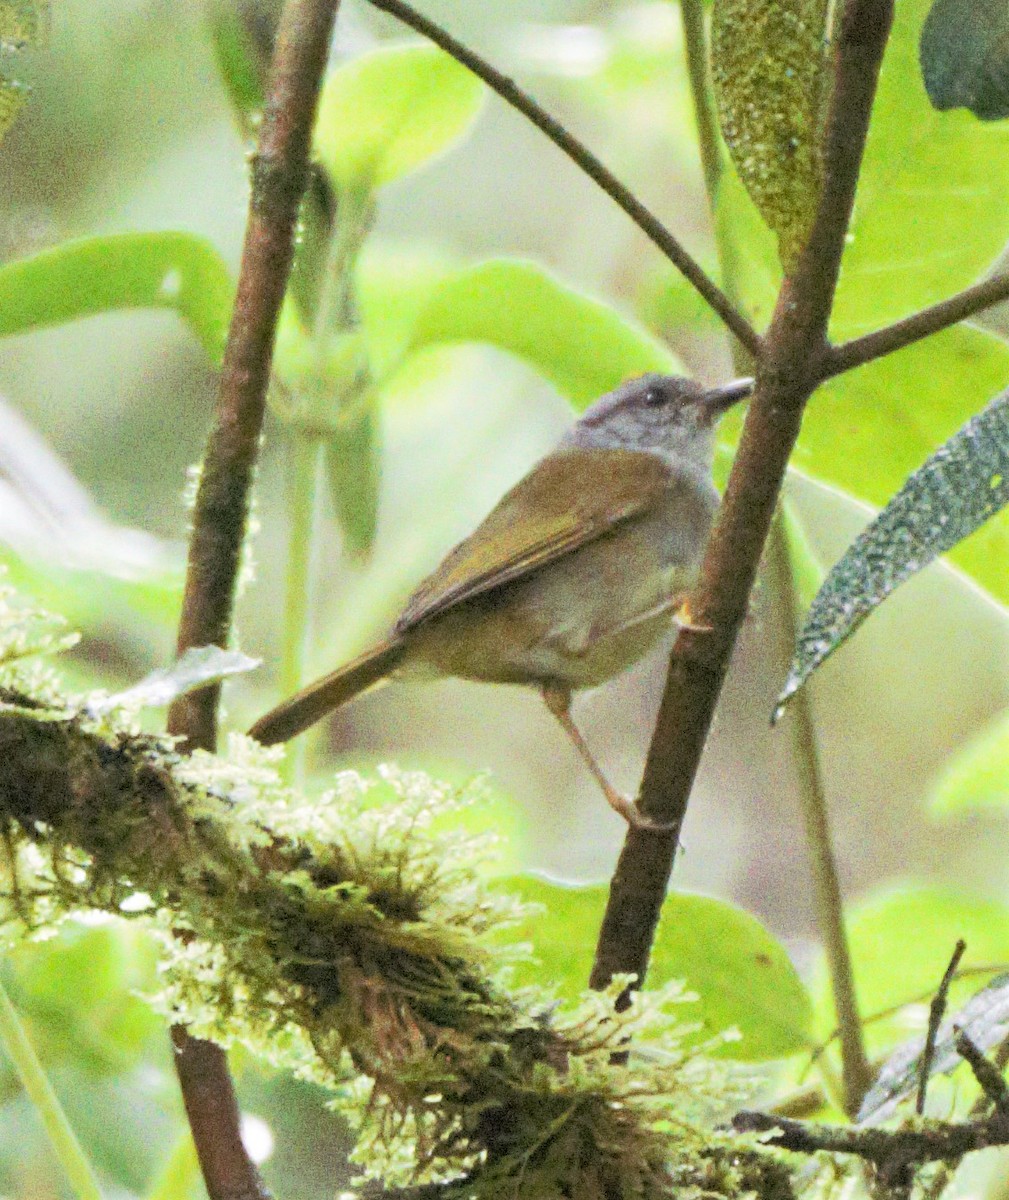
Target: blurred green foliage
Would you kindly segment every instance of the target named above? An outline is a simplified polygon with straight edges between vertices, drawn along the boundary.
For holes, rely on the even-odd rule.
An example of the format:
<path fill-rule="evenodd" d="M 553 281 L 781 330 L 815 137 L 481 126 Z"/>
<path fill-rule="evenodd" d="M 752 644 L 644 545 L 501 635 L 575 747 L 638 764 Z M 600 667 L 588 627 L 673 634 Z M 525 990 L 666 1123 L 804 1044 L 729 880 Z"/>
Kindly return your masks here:
<path fill-rule="evenodd" d="M 462 142 L 504 136 L 508 124 L 469 76 L 439 52 L 389 41 L 390 25 L 352 8 L 323 100 L 316 147 L 336 204 L 307 215 L 300 253 L 309 302 L 287 306 L 278 341 L 271 439 L 306 437 L 326 447 L 328 495 L 313 492 L 308 511 L 338 514 L 343 535 L 312 527 L 318 636 L 300 640 L 348 654 L 379 627 L 423 568 L 460 531 L 453 504 L 465 481 L 499 489 L 498 455 L 527 461 L 553 431 L 530 433 L 548 385 L 574 410 L 639 370 L 725 371 L 718 327 L 678 278 L 600 228 L 590 200 L 558 201 L 564 180 L 554 158 L 520 163 Z M 245 201 L 244 141 L 222 132 L 235 115 L 246 140 L 262 100 L 261 48 L 235 14 L 258 13 L 269 29 L 276 5 L 211 6 L 210 19 L 178 23 L 175 6 L 144 0 L 125 6 L 75 0 L 58 13 L 52 51 L 29 64 L 37 94 L 8 136 L 0 321 L 14 363 L 2 380 L 118 516 L 176 538 L 127 570 L 118 527 L 87 513 L 96 538 L 84 563 L 54 552 L 47 525 L 0 548 L 13 582 L 84 630 L 84 653 L 73 661 L 82 685 L 124 686 L 167 654 L 177 620 L 184 525 L 181 468 L 199 452 L 226 330 Z M 1007 130 L 930 109 L 914 56 L 926 2 L 898 4 L 835 312 L 833 336 L 850 338 L 971 282 L 988 268 L 1009 238 Z M 152 948 L 115 926 L 68 925 L 53 941 L 25 946 L 3 975 L 80 1134 L 111 1188 L 164 1198 L 192 1194 L 192 1164 L 174 1144 L 183 1131 L 162 1030 L 137 996 L 153 984 Z M 443 17 L 480 32 L 576 126 L 587 125 L 621 171 L 672 203 L 671 223 L 711 261 L 675 9 L 672 3 L 514 4 L 507 16 L 442 0 Z M 794 462 L 805 475 L 853 500 L 882 505 L 934 448 L 1008 381 L 1009 359 L 1001 336 L 962 327 L 832 382 L 814 397 Z M 834 1025 L 824 967 L 804 985 L 777 938 L 752 916 L 727 902 L 685 893 L 668 899 L 656 950 L 654 980 L 683 977 L 696 993 L 700 1038 L 737 1026 L 743 1036 L 721 1051 L 753 1062 L 790 1055 L 797 1073 L 807 1066 L 812 1038 L 828 1038 Z M 1009 959 L 1009 914 L 1001 900 L 902 882 L 852 907 L 849 924 L 863 1012 L 893 1011 L 869 1025 L 871 1051 L 882 1054 L 908 1033 L 912 1004 L 934 989 L 957 936 L 968 939 L 968 966 L 995 968 Z M 570 997 L 584 985 L 606 891 L 600 887 L 568 888 L 523 874 L 539 831 L 500 790 L 475 819 L 510 835 L 500 866 L 513 890 L 545 907 L 522 931 L 542 964 L 527 971 Z M 243 1104 L 266 1117 L 280 1139 L 271 1170 L 289 1195 L 332 1195 L 343 1136 L 312 1090 L 240 1062 Z M 729 167 L 714 218 L 739 263 L 736 281 L 748 316 L 766 322 L 780 278 L 774 239 Z M 931 799 L 941 814 L 1004 806 L 1008 737 L 1003 716 L 936 782 Z M 50 1169 L 23 1098 L 9 1071 L 0 1077 L 0 1189 L 33 1196 Z M 265 640 L 282 619 L 271 562 L 281 557 L 272 444 L 262 467 L 267 508 L 260 574 L 239 623 L 243 640 Z M 951 556 L 971 580 L 1000 602 L 1008 602 L 1006 518 L 990 523 Z M 55 472 L 51 459 L 16 474 L 4 459 L 0 474 L 35 514 Z M 807 599 L 822 568 L 815 538 L 793 529 Z M 526 409 L 503 407 L 501 392 L 531 393 Z M 483 204 L 467 229 L 462 213 L 476 191 Z M 63 334 L 49 327 L 88 317 L 88 324 Z M 87 375 L 94 342 L 110 347 Z M 373 558 L 348 562 L 347 546 Z"/>

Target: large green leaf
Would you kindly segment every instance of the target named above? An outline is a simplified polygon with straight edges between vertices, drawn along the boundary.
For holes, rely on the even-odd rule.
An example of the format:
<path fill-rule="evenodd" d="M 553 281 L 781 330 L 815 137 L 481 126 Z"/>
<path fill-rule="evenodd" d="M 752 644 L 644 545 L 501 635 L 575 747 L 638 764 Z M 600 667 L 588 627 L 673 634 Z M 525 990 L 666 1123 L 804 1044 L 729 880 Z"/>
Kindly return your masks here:
<path fill-rule="evenodd" d="M 857 996 L 863 1020 L 886 1014 L 865 1024 L 868 1052 L 874 1056 L 904 1040 L 910 1032 L 924 1029 L 920 1005 L 926 1006 L 943 975 L 958 938 L 968 943 L 960 972 L 985 965 L 994 968 L 1009 961 L 1009 908 L 999 902 L 973 897 L 942 888 L 906 885 L 890 889 L 853 906 L 846 916 Z M 818 1030 L 824 1037 L 834 1029 L 835 1021 L 826 965 L 822 963 L 816 972 L 815 993 Z M 951 987 L 951 1003 L 956 1006 L 978 989 L 978 975 L 967 975 Z M 899 1007 L 917 1004 L 917 1011 Z"/>
<path fill-rule="evenodd" d="M 711 61 L 713 82 L 723 136 L 741 177 L 768 226 L 777 234 L 781 262 L 789 269 L 804 244 L 815 213 L 822 184 L 822 134 L 832 75 L 827 32 L 828 0 L 714 0 L 711 29 Z"/>
<path fill-rule="evenodd" d="M 981 808 L 1004 810 L 1009 806 L 1009 712 L 1003 712 L 948 761 L 928 792 L 932 811 L 942 815 L 953 815 Z"/>
<path fill-rule="evenodd" d="M 975 280 L 995 261 L 1009 238 L 1009 129 L 1004 125 L 981 125 L 969 112 L 938 113 L 929 103 L 918 67 L 918 36 L 932 0 L 900 0 L 885 57 L 857 194 L 850 242 L 845 251 L 832 325 L 835 338 L 848 338 L 938 300 Z"/>
<path fill-rule="evenodd" d="M 652 371 L 671 373 L 682 371 L 674 355 L 651 335 L 604 304 L 572 289 L 534 262 L 500 258 L 481 263 L 449 276 L 439 285 L 416 319 L 408 349 L 415 351 L 449 342 L 482 342 L 523 359 L 580 410 L 630 376 Z"/>
<path fill-rule="evenodd" d="M 897 587 L 976 530 L 1009 502 L 1009 391 L 1005 391 L 951 437 L 914 472 L 874 521 L 864 530 L 831 570 L 815 597 L 798 638 L 794 657 L 778 705 L 778 713 L 818 666 L 828 658 Z"/>
<path fill-rule="evenodd" d="M 672 893 L 663 905 L 648 981 L 651 987 L 681 979 L 699 998 L 696 1006 L 685 1010 L 685 1020 L 701 1024 L 697 1036 L 702 1039 L 735 1028 L 742 1037 L 723 1046 L 719 1053 L 739 1060 L 756 1061 L 785 1056 L 811 1046 L 812 1002 L 781 945 L 752 915 L 719 899 L 684 893 Z M 535 913 L 517 932 L 509 930 L 509 940 L 529 940 L 538 961 L 519 964 L 518 983 L 554 982 L 562 996 L 574 1000 L 584 991 L 591 970 L 593 949 L 609 891 L 605 885 L 572 886 L 532 874 L 501 879 L 502 885 L 526 901 L 543 905 L 546 913 Z"/>
<path fill-rule="evenodd" d="M 331 72 L 323 86 L 314 137 L 317 156 L 338 188 L 350 191 L 369 191 L 412 171 L 449 147 L 465 133 L 479 112 L 484 88 L 478 79 L 441 50 L 425 45 L 403 45 L 376 49 Z"/>
<path fill-rule="evenodd" d="M 20 333 L 117 309 L 157 308 L 175 310 L 194 333 L 214 362 L 221 361 L 235 292 L 227 267 L 213 245 L 205 239 L 186 232 L 167 232 L 118 234 L 70 241 L 26 259 L 15 260 L 0 269 L 0 335 Z"/>

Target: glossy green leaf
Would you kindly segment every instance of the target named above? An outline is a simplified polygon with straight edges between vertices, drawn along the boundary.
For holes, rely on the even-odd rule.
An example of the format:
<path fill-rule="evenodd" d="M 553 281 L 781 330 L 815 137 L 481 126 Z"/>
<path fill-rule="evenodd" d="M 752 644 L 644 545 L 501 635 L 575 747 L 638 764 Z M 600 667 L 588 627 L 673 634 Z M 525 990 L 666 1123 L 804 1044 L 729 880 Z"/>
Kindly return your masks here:
<path fill-rule="evenodd" d="M 974 328 L 957 327 L 828 383 L 811 398 L 793 464 L 816 480 L 839 487 L 853 497 L 878 507 L 884 506 L 908 478 L 934 451 L 1009 382 L 1009 349 L 1004 342 Z M 1009 559 L 1009 523 L 1002 513 L 953 550 L 948 558 L 1002 603 L 1009 603 L 1009 575 L 1003 567 Z"/>
<path fill-rule="evenodd" d="M 958 939 L 964 939 L 968 945 L 960 966 L 961 976 L 951 986 L 950 1001 L 953 1006 L 961 1004 L 978 989 L 978 976 L 970 970 L 983 966 L 995 970 L 1009 962 L 1009 906 L 938 887 L 906 885 L 892 888 L 853 905 L 845 916 L 856 988 L 869 1054 L 875 1056 L 889 1050 L 913 1032 L 924 1031 L 927 1005 L 943 975 Z M 814 991 L 819 1034 L 825 1038 L 836 1026 L 826 965 L 822 962 L 816 972 Z"/>
<path fill-rule="evenodd" d="M 832 78 L 827 32 L 828 0 L 714 0 L 711 25 L 711 57 L 712 79 L 723 136 L 742 180 L 768 226 L 777 234 L 780 258 L 788 271 L 807 239 L 822 187 L 822 137 Z"/>
<path fill-rule="evenodd" d="M 1009 805 L 1009 712 L 1004 712 L 972 739 L 948 761 L 929 791 L 929 802 L 933 812 L 940 815 L 952 815 L 983 808 L 1003 810 Z"/>
<path fill-rule="evenodd" d="M 923 78 L 930 100 L 938 111 L 964 106 L 984 121 L 1009 117 L 1009 8 L 1004 0 L 934 0 L 922 30 L 919 51 Z"/>
<path fill-rule="evenodd" d="M 1009 502 L 1009 391 L 1005 391 L 968 422 L 913 473 L 890 502 L 831 569 L 806 616 L 786 682 L 778 701 L 777 714 L 813 673 L 897 587 L 983 525 Z"/>
<path fill-rule="evenodd" d="M 118 234 L 70 241 L 29 258 L 16 260 L 0 268 L 0 335 L 16 334 L 118 309 L 155 308 L 174 310 L 191 329 L 215 364 L 222 358 L 235 291 L 226 266 L 213 245 L 204 238 L 181 232 Z"/>
<path fill-rule="evenodd" d="M 941 1023 L 937 1031 L 929 1079 L 938 1074 L 948 1074 L 964 1063 L 956 1048 L 955 1033 L 961 1030 L 982 1053 L 1002 1043 L 1009 1034 L 1009 975 L 1002 974 L 975 993 L 967 1002 Z M 858 1113 L 858 1120 L 878 1122 L 893 1114 L 901 1101 L 916 1093 L 919 1087 L 924 1041 L 923 1037 L 915 1037 L 902 1045 L 889 1057 L 863 1101 Z"/>
<path fill-rule="evenodd" d="M 468 131 L 480 108 L 484 89 L 479 80 L 442 51 L 426 45 L 401 45 L 376 49 L 331 72 L 322 89 L 314 137 L 316 153 L 337 188 L 351 191 L 372 190 L 410 172 L 446 150 Z"/>
<path fill-rule="evenodd" d="M 896 7 L 893 31 L 887 47 L 858 188 L 849 244 L 845 251 L 830 332 L 838 340 L 854 336 L 941 299 L 976 280 L 995 262 L 1009 238 L 1009 125 L 979 123 L 969 112 L 937 113 L 924 90 L 918 62 L 918 40 L 931 0 L 902 0 Z"/>
<path fill-rule="evenodd" d="M 261 5 L 258 12 L 252 5 L 231 0 L 207 0 L 205 8 L 211 43 L 220 77 L 241 127 L 247 132 L 261 111 L 265 100 L 264 85 L 270 65 L 270 39 L 256 36 L 257 25 L 270 27 L 275 21 L 277 13 L 273 12 L 271 21 Z"/>
<path fill-rule="evenodd" d="M 580 409 L 631 376 L 650 371 L 672 373 L 683 372 L 674 355 L 648 333 L 606 305 L 572 289 L 536 263 L 501 258 L 478 264 L 446 277 L 418 315 L 408 349 L 416 351 L 442 343 L 478 341 L 520 357 Z"/>
<path fill-rule="evenodd" d="M 700 1000 L 684 1012 L 684 1020 L 701 1025 L 696 1037 L 703 1040 L 732 1028 L 742 1036 L 719 1049 L 721 1056 L 753 1062 L 788 1055 L 811 1046 L 812 1007 L 808 994 L 780 943 L 750 914 L 723 901 L 699 895 L 670 893 L 663 906 L 648 978 L 652 987 L 681 979 Z M 574 1000 L 586 989 L 593 953 L 608 894 L 606 885 L 573 886 L 530 874 L 504 878 L 501 885 L 524 900 L 543 905 L 546 911 L 533 916 L 517 931 L 509 931 L 510 940 L 529 940 L 537 962 L 519 965 L 518 982 L 532 984 L 547 979 L 556 984 L 562 996 Z"/>

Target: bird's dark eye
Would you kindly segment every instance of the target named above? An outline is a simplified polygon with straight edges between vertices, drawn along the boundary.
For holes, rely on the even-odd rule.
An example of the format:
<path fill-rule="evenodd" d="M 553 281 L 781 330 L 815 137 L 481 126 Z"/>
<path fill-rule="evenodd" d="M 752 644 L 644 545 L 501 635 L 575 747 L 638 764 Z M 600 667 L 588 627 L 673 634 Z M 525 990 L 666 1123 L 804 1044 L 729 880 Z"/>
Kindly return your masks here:
<path fill-rule="evenodd" d="M 665 403 L 667 398 L 661 388 L 655 387 L 649 387 L 646 392 L 644 398 L 645 404 L 650 407 L 657 407 Z"/>

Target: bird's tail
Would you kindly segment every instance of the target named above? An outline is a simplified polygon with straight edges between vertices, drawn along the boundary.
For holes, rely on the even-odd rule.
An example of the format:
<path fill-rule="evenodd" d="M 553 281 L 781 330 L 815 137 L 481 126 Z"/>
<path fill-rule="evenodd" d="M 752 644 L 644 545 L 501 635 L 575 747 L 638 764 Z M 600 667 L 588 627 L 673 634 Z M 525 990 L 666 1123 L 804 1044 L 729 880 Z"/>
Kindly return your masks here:
<path fill-rule="evenodd" d="M 249 735 L 265 746 L 288 741 L 358 694 L 382 680 L 400 664 L 405 648 L 402 639 L 391 639 L 381 643 L 345 666 L 318 680 L 264 715 L 249 729 Z"/>

